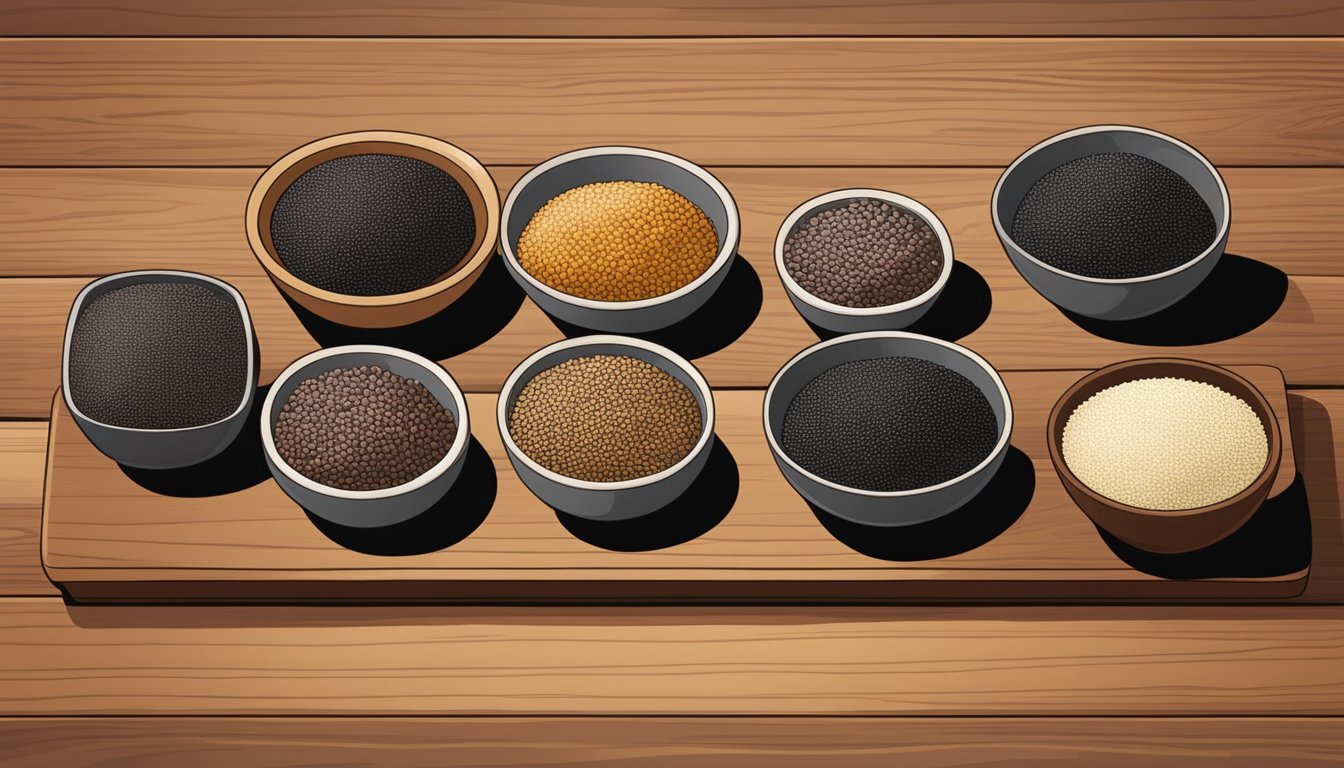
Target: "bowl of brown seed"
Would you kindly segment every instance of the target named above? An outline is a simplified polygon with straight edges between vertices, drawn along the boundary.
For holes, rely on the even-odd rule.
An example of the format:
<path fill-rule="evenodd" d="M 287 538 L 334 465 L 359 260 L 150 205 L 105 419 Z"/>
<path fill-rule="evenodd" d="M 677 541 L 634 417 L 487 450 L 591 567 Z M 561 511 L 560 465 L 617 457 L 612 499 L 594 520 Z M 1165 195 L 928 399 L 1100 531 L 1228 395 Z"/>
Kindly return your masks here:
<path fill-rule="evenodd" d="M 725 279 L 739 243 L 739 214 L 732 196 L 721 182 L 702 167 L 674 155 L 636 147 L 610 146 L 581 149 L 557 156 L 534 167 L 513 186 L 503 206 L 500 247 L 508 271 L 538 307 L 559 320 L 596 331 L 615 333 L 638 333 L 666 327 L 691 315 L 711 297 Z"/>
<path fill-rule="evenodd" d="M 655 512 L 680 496 L 703 471 L 714 441 L 714 402 L 708 383 L 691 363 L 665 347 L 631 337 L 594 335 L 565 340 L 544 347 L 521 362 L 506 380 L 496 407 L 498 428 L 509 459 L 523 483 L 543 502 L 569 514 L 595 520 L 624 520 Z"/>
<path fill-rule="evenodd" d="M 490 174 L 478 160 L 463 149 L 437 138 L 395 131 L 363 131 L 327 137 L 299 147 L 277 160 L 259 177 L 246 203 L 245 227 L 251 249 L 277 288 L 294 302 L 320 317 L 348 326 L 379 328 L 404 326 L 432 316 L 456 301 L 479 277 L 498 247 L 499 192 Z"/>
<path fill-rule="evenodd" d="M 784 219 L 775 241 L 775 261 L 778 274 L 796 310 L 813 325 L 838 333 L 904 329 L 920 319 L 932 306 L 948 282 L 953 266 L 952 242 L 944 225 L 930 209 L 912 198 L 878 189 L 843 189 L 817 196 L 799 205 Z"/>
<path fill-rule="evenodd" d="M 320 350 L 293 361 L 272 384 L 262 409 L 261 432 L 267 463 L 279 487 L 308 512 L 342 526 L 370 528 L 405 522 L 430 508 L 446 494 L 460 475 L 470 438 L 469 416 L 464 395 L 454 379 L 437 363 L 404 350 L 379 345 L 348 345 Z"/>

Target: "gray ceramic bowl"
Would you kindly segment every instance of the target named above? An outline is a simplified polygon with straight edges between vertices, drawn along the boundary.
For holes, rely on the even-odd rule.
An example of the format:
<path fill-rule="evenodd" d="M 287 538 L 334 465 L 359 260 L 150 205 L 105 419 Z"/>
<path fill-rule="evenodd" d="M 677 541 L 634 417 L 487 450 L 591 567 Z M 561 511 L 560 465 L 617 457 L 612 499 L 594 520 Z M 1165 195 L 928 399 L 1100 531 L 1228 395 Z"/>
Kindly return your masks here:
<path fill-rule="evenodd" d="M 418 355 L 395 348 L 375 345 L 349 345 L 320 350 L 295 360 L 278 376 L 267 395 L 262 411 L 261 432 L 267 464 L 276 482 L 295 502 L 316 516 L 341 526 L 371 528 L 393 525 L 413 518 L 431 507 L 445 495 L 460 475 L 470 440 L 470 420 L 464 396 L 454 379 L 438 364 Z M 330 369 L 374 364 L 395 374 L 418 381 L 452 414 L 457 426 L 456 436 L 446 455 L 428 471 L 406 483 L 386 489 L 359 491 L 338 489 L 307 478 L 285 462 L 276 450 L 273 429 L 284 403 L 299 384 Z"/>
<path fill-rule="evenodd" d="M 196 273 L 165 270 L 147 270 L 120 273 L 101 278 L 90 283 L 76 296 L 67 321 L 62 358 L 62 390 L 65 403 L 82 432 L 102 453 L 124 465 L 153 469 L 177 468 L 200 463 L 220 453 L 237 437 L 248 419 L 256 392 L 258 371 L 257 348 L 249 311 L 241 294 L 229 284 L 215 278 Z M 113 290 L 131 285 L 157 282 L 164 283 L 196 283 L 238 306 L 246 338 L 247 359 L 245 390 L 237 408 L 228 416 L 215 422 L 192 427 L 172 429 L 138 429 L 111 425 L 93 419 L 84 414 L 72 400 L 69 376 L 72 332 L 86 303 Z"/>
<path fill-rule="evenodd" d="M 609 335 L 595 335 L 560 341 L 540 349 L 517 366 L 504 384 L 498 403 L 497 422 L 502 441 L 512 465 L 522 481 L 538 498 L 552 507 L 576 516 L 596 520 L 623 520 L 641 516 L 660 509 L 683 494 L 703 470 L 713 446 L 715 414 L 712 393 L 706 380 L 691 363 L 665 347 L 638 339 Z M 520 391 L 535 375 L 567 360 L 597 354 L 625 355 L 653 364 L 675 377 L 690 389 L 701 409 L 702 433 L 687 457 L 662 472 L 633 480 L 616 482 L 590 482 L 567 477 L 544 467 L 526 455 L 512 439 L 508 426 L 509 418 Z"/>
<path fill-rule="evenodd" d="M 889 527 L 923 523 L 953 512 L 977 495 L 994 476 L 1005 457 L 1012 431 L 1013 415 L 1010 397 L 998 373 L 984 359 L 964 347 L 934 338 L 898 331 L 879 331 L 843 336 L 811 346 L 794 357 L 775 375 L 766 393 L 764 403 L 764 428 L 769 447 L 783 475 L 799 494 L 819 508 L 843 520 L 867 525 Z M 919 358 L 939 364 L 965 376 L 984 393 L 998 421 L 999 437 L 993 449 L 978 465 L 962 475 L 934 486 L 906 491 L 877 492 L 851 488 L 827 480 L 801 467 L 781 449 L 779 439 L 786 411 L 799 391 L 824 371 L 850 361 L 896 356 Z"/>
<path fill-rule="evenodd" d="M 533 168 L 512 187 L 503 209 L 501 231 L 502 250 L 508 271 L 535 303 L 556 319 L 597 331 L 616 333 L 640 333 L 669 326 L 691 315 L 710 298 L 726 276 L 739 244 L 739 212 L 731 195 L 720 181 L 701 167 L 673 155 L 636 147 L 607 146 L 582 149 L 557 156 Z M 538 209 L 559 194 L 586 184 L 621 180 L 657 183 L 686 197 L 707 215 L 717 232 L 719 248 L 715 258 L 707 270 L 689 284 L 662 296 L 636 301 L 598 301 L 567 294 L 542 283 L 522 268 L 516 252 L 519 237 Z"/>
<path fill-rule="evenodd" d="M 777 234 L 774 252 L 776 269 L 791 301 L 798 313 L 814 325 L 839 333 L 848 333 L 877 330 L 896 330 L 908 327 L 922 317 L 932 306 L 948 282 L 953 266 L 953 251 L 950 237 L 944 225 L 931 210 L 912 198 L 882 190 L 857 188 L 839 190 L 812 198 L 793 210 L 784 221 Z M 936 232 L 942 247 L 943 265 L 940 273 L 933 285 L 922 294 L 910 300 L 891 305 L 867 308 L 853 308 L 826 301 L 809 293 L 794 279 L 785 266 L 784 243 L 806 219 L 819 212 L 845 207 L 854 198 L 872 198 L 890 203 L 923 219 Z"/>
<path fill-rule="evenodd" d="M 1085 127 L 1065 132 L 1037 144 L 1015 160 L 1000 177 L 993 194 L 991 206 L 994 227 L 1009 258 L 1020 273 L 1042 296 L 1064 309 L 1086 316 L 1107 320 L 1127 320 L 1149 315 L 1168 307 L 1193 291 L 1212 271 L 1225 248 L 1229 234 L 1230 202 L 1227 188 L 1214 166 L 1192 147 L 1169 136 L 1142 128 L 1114 125 Z M 1016 244 L 1008 233 L 1018 207 L 1033 184 L 1054 168 L 1081 157 L 1103 152 L 1126 152 L 1143 156 L 1170 168 L 1192 185 L 1213 213 L 1217 233 L 1207 249 L 1186 263 L 1165 272 L 1136 278 L 1116 279 L 1094 278 L 1071 274 L 1038 260 Z"/>

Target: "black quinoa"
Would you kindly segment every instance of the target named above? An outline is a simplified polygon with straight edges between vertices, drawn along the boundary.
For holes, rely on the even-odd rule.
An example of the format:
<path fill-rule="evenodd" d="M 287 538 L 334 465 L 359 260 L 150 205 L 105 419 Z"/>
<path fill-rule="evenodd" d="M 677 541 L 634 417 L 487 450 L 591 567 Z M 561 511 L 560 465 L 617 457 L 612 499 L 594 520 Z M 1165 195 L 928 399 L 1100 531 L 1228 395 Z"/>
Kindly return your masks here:
<path fill-rule="evenodd" d="M 1161 273 L 1187 263 L 1213 244 L 1216 228 L 1212 211 L 1195 189 L 1176 172 L 1148 158 L 1122 151 L 1084 156 L 1057 167 L 1038 180 L 1027 193 L 1013 217 L 1011 236 L 1018 245 L 1037 259 L 1072 274 L 1105 279 L 1131 278 Z"/>
<path fill-rule="evenodd" d="M 852 488 L 878 492 L 911 490 L 945 482 L 972 469 L 989 455 L 998 440 L 998 421 L 986 397 L 968 378 L 942 365 L 910 357 L 889 357 L 848 362 L 826 370 L 799 391 L 785 413 L 780 439 L 782 451 L 805 469 L 825 479 Z"/>
<path fill-rule="evenodd" d="M 451 175 L 433 165 L 414 158 L 382 154 L 361 154 L 327 160 L 300 175 L 280 196 L 272 214 L 270 228 L 276 254 L 287 270 L 306 282 L 323 289 L 347 295 L 384 295 L 410 291 L 429 285 L 451 271 L 467 254 L 476 236 L 474 213 L 465 190 Z"/>
<path fill-rule="evenodd" d="M 199 284 L 154 282 L 128 285 L 108 292 L 84 304 L 71 335 L 69 357 L 71 398 L 77 408 L 89 418 L 115 426 L 144 429 L 172 429 L 198 426 L 223 419 L 239 408 L 246 390 L 248 349 L 246 333 L 237 304 Z"/>

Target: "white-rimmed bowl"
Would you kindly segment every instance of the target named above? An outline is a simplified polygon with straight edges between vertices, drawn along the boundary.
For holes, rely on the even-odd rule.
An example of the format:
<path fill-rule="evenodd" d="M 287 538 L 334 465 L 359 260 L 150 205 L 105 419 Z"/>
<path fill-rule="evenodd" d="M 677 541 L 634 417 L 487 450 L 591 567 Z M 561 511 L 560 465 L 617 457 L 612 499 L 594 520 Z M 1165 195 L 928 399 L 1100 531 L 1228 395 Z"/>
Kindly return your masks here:
<path fill-rule="evenodd" d="M 192 272 L 165 270 L 140 270 L 109 275 L 87 284 L 75 298 L 66 324 L 61 369 L 63 399 L 74 420 L 91 443 L 105 455 L 127 466 L 151 469 L 172 469 L 198 464 L 218 454 L 230 445 L 243 428 L 251 411 L 257 388 L 258 366 L 255 334 L 245 300 L 233 286 L 216 278 Z M 69 376 L 72 334 L 85 305 L 90 301 L 115 289 L 146 283 L 190 283 L 202 286 L 236 305 L 241 317 L 247 355 L 244 393 L 236 409 L 223 419 L 197 426 L 172 429 L 140 429 L 107 424 L 91 418 L 82 412 L 72 398 Z"/>
<path fill-rule="evenodd" d="M 264 403 L 260 428 L 267 464 L 276 482 L 295 502 L 314 515 L 341 526 L 371 528 L 397 524 L 413 518 L 431 507 L 446 494 L 460 475 L 470 440 L 470 421 L 465 399 L 458 384 L 440 365 L 419 355 L 395 348 L 376 345 L 347 345 L 316 351 L 294 361 L 274 381 Z M 452 414 L 457 427 L 455 438 L 445 456 L 431 468 L 411 481 L 385 489 L 357 491 L 335 488 L 308 478 L 285 462 L 276 449 L 273 431 L 284 403 L 301 383 L 333 369 L 363 366 L 376 365 L 397 375 L 418 381 Z"/>
<path fill-rule="evenodd" d="M 1194 148 L 1174 138 L 1152 130 L 1130 126 L 1104 125 L 1079 128 L 1053 136 L 1027 150 L 1004 171 L 994 189 L 991 205 L 994 228 L 1008 256 L 1023 278 L 1047 299 L 1062 308 L 1080 315 L 1106 320 L 1128 320 L 1150 315 L 1174 304 L 1192 292 L 1213 271 L 1227 244 L 1230 220 L 1230 200 L 1225 183 L 1213 165 Z M 1077 158 L 1108 152 L 1126 152 L 1148 158 L 1174 171 L 1192 186 L 1212 211 L 1216 228 L 1214 238 L 1200 254 L 1176 268 L 1152 275 L 1119 279 L 1096 278 L 1073 274 L 1041 261 L 1019 246 L 1010 236 L 1011 224 L 1025 195 L 1037 181 L 1052 170 Z"/>
<path fill-rule="evenodd" d="M 620 146 L 605 146 L 582 149 L 560 155 L 535 166 L 513 186 L 503 207 L 501 230 L 502 251 L 508 271 L 535 303 L 556 319 L 592 330 L 614 333 L 638 333 L 660 329 L 686 318 L 699 309 L 722 284 L 737 250 L 741 232 L 737 205 L 724 185 L 706 170 L 682 158 L 649 149 Z M 517 255 L 518 240 L 535 213 L 554 197 L 582 185 L 612 181 L 654 182 L 679 193 L 700 208 L 712 222 L 718 239 L 718 253 L 706 271 L 684 286 L 661 296 L 635 301 L 601 301 L 570 295 L 544 284 L 522 268 Z"/>
<path fill-rule="evenodd" d="M 715 414 L 712 392 L 703 376 L 690 362 L 663 346 L 633 338 L 611 335 L 594 335 L 556 342 L 537 351 L 521 362 L 512 372 L 502 388 L 497 407 L 497 425 L 510 462 L 520 478 L 533 494 L 552 507 L 576 516 L 596 520 L 622 520 L 638 517 L 660 509 L 683 494 L 703 470 L 713 447 Z M 509 428 L 509 418 L 520 391 L 536 374 L 571 359 L 599 354 L 628 356 L 654 365 L 676 378 L 691 391 L 701 409 L 702 431 L 692 450 L 676 464 L 655 474 L 631 480 L 615 482 L 593 482 L 567 477 L 544 467 L 526 455 L 512 439 Z"/>
<path fill-rule="evenodd" d="M 953 268 L 953 251 L 950 236 L 940 219 L 928 208 L 913 198 L 883 190 L 864 188 L 853 188 L 834 191 L 810 199 L 795 208 L 782 223 L 775 240 L 774 253 L 776 269 L 794 307 L 805 319 L 815 325 L 837 333 L 849 333 L 878 330 L 899 330 L 909 326 L 921 318 L 932 306 L 947 284 Z M 940 242 L 943 262 L 940 273 L 933 284 L 921 294 L 907 301 L 876 307 L 849 307 L 824 300 L 806 291 L 788 271 L 784 257 L 784 244 L 810 217 L 824 211 L 846 207 L 852 200 L 869 198 L 885 202 L 919 217 L 934 231 Z"/>
<path fill-rule="evenodd" d="M 1013 428 L 1013 412 L 1010 396 L 997 371 L 983 358 L 960 345 L 934 338 L 898 331 L 878 331 L 843 336 L 808 347 L 789 361 L 774 377 L 766 392 L 763 411 L 764 429 L 769 447 L 783 475 L 799 494 L 817 507 L 841 519 L 866 525 L 889 527 L 923 523 L 953 512 L 975 497 L 994 476 L 1005 457 Z M 803 468 L 783 452 L 779 439 L 787 409 L 801 389 L 822 373 L 838 365 L 854 361 L 889 357 L 912 357 L 939 364 L 968 378 L 986 397 L 998 422 L 998 439 L 990 453 L 972 469 L 955 478 L 933 486 L 911 490 L 882 492 L 857 489 L 829 481 Z"/>

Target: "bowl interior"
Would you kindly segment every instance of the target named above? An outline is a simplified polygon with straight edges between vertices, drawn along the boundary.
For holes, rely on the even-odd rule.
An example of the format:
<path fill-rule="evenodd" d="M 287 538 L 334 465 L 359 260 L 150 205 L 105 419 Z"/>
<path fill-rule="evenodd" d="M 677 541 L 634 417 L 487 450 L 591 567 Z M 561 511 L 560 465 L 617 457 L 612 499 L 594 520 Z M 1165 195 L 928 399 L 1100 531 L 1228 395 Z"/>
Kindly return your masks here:
<path fill-rule="evenodd" d="M 62 358 L 61 382 L 67 405 L 80 418 L 108 429 L 129 432 L 179 432 L 207 427 L 236 417 L 249 401 L 256 387 L 257 347 L 249 311 L 241 295 L 220 281 L 207 276 L 184 272 L 164 271 L 144 271 L 118 274 L 103 278 L 89 285 L 76 297 L 67 323 Z M 201 286 L 236 306 L 240 314 L 245 337 L 246 363 L 246 379 L 243 394 L 235 410 L 223 419 L 211 423 L 169 430 L 140 429 L 107 424 L 90 418 L 79 410 L 71 393 L 69 377 L 72 335 L 85 306 L 95 299 L 115 290 L 129 286 L 150 283 L 189 283 Z"/>
<path fill-rule="evenodd" d="M 1223 185 L 1217 175 L 1202 157 L 1164 137 L 1144 132 L 1112 129 L 1080 133 L 1051 141 L 1028 151 L 1006 172 L 997 190 L 994 212 L 1003 236 L 1011 238 L 1012 224 L 1019 206 L 1030 188 L 1046 174 L 1065 163 L 1094 154 L 1116 152 L 1124 152 L 1141 156 L 1162 164 L 1178 174 L 1194 188 L 1213 214 L 1216 232 L 1223 232 L 1227 224 L 1229 213 Z M 1207 246 L 1211 248 L 1220 238 L 1216 236 Z"/>
<path fill-rule="evenodd" d="M 1228 506 L 1239 502 L 1273 479 L 1281 449 L 1278 421 L 1268 401 L 1256 387 L 1244 378 L 1228 370 L 1198 361 L 1169 358 L 1156 358 L 1116 364 L 1090 374 L 1072 385 L 1061 397 L 1050 414 L 1047 430 L 1051 460 L 1066 483 L 1085 493 L 1088 497 L 1111 508 L 1142 515 L 1177 516 Z M 1210 384 L 1238 397 L 1251 407 L 1265 431 L 1268 442 L 1267 463 L 1251 484 L 1236 496 L 1213 505 L 1191 510 L 1150 510 L 1131 506 L 1097 493 L 1076 477 L 1064 461 L 1062 447 L 1064 428 L 1076 408 L 1090 397 L 1107 388 L 1138 379 L 1167 377 L 1181 378 Z"/>
<path fill-rule="evenodd" d="M 826 370 L 847 362 L 888 357 L 908 357 L 926 360 L 946 367 L 966 377 L 984 394 L 996 418 L 1001 446 L 1010 422 L 1010 407 L 1000 383 L 978 362 L 955 347 L 943 345 L 932 340 L 912 335 L 882 335 L 868 336 L 859 334 L 851 337 L 842 337 L 838 343 L 817 346 L 795 358 L 776 379 L 767 394 L 765 419 L 771 442 L 781 452 L 779 439 L 788 407 L 801 389 Z"/>
<path fill-rule="evenodd" d="M 497 196 L 496 190 L 483 190 L 480 183 L 467 168 L 447 156 L 423 146 L 386 140 L 358 140 L 327 147 L 298 158 L 285 168 L 262 193 L 256 226 L 262 244 L 274 267 L 298 282 L 304 282 L 286 270 L 272 241 L 271 220 L 276 205 L 281 196 L 295 180 L 314 167 L 330 160 L 354 155 L 381 154 L 413 158 L 432 165 L 453 177 L 466 193 L 471 205 L 475 222 L 475 237 L 465 256 L 451 269 L 439 276 L 426 288 L 436 285 L 458 273 L 469 270 L 481 250 L 488 233 L 491 208 L 487 203 L 486 193 Z M 313 293 L 330 294 L 313 286 L 308 286 Z M 365 299 L 383 297 L 359 297 Z"/>

